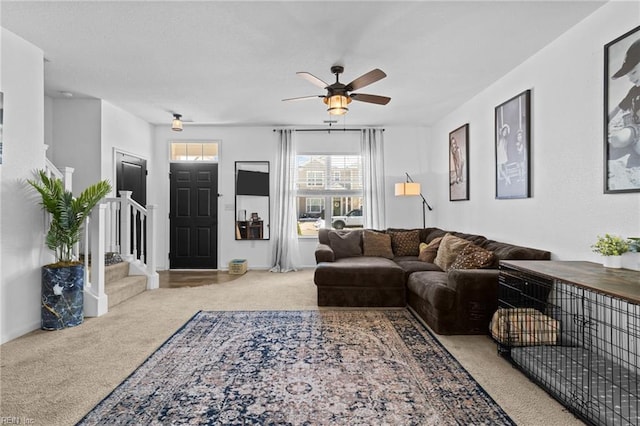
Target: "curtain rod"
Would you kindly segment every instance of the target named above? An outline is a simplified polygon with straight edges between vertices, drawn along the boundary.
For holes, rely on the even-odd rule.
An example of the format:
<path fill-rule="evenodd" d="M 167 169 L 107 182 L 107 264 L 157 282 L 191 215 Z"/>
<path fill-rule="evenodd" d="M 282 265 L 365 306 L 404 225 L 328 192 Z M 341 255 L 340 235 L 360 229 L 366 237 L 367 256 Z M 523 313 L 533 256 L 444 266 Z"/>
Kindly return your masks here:
<path fill-rule="evenodd" d="M 293 131 L 298 132 L 330 132 L 335 131 L 333 132 L 337 132 L 358 131 L 367 130 L 369 129 L 353 128 L 345 128 L 341 129 L 337 128 L 327 128 L 325 129 L 292 129 Z M 274 133 L 275 132 L 283 129 L 273 129 Z M 385 130 L 384 128 L 378 130 L 386 131 Z"/>

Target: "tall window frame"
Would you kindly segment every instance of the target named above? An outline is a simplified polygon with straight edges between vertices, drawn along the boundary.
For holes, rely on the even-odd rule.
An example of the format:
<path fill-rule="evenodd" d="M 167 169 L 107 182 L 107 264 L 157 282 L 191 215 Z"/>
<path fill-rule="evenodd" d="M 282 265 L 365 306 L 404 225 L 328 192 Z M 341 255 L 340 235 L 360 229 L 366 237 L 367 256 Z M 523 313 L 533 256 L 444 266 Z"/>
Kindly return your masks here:
<path fill-rule="evenodd" d="M 361 226 L 356 218 L 351 217 L 345 225 L 344 221 L 335 217 L 345 216 L 352 210 L 361 209 L 364 201 L 362 155 L 358 153 L 338 154 L 329 152 L 321 153 L 310 153 L 298 152 L 296 159 L 296 180 L 295 184 L 297 195 L 298 217 L 298 236 L 303 237 L 317 237 L 318 228 L 332 228 L 334 224 L 338 226 L 352 227 Z M 317 205 L 317 199 L 322 199 L 323 211 L 317 213 L 317 208 L 309 208 Z M 322 176 L 322 184 L 318 185 L 320 179 L 309 179 L 309 175 Z M 308 200 L 315 200 L 311 204 Z"/>

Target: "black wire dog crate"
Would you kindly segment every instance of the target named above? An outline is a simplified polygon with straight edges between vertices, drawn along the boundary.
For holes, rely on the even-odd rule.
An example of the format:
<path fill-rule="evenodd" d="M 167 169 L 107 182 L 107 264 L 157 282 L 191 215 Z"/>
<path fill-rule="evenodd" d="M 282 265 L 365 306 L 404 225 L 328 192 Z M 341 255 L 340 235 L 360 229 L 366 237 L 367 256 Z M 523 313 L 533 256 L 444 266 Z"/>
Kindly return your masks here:
<path fill-rule="evenodd" d="M 498 309 L 491 322 L 491 334 L 498 344 L 498 352 L 584 421 L 596 425 L 640 425 L 639 377 L 638 373 L 640 338 L 640 273 L 628 270 L 610 270 L 589 262 L 509 261 L 500 263 L 498 298 Z"/>

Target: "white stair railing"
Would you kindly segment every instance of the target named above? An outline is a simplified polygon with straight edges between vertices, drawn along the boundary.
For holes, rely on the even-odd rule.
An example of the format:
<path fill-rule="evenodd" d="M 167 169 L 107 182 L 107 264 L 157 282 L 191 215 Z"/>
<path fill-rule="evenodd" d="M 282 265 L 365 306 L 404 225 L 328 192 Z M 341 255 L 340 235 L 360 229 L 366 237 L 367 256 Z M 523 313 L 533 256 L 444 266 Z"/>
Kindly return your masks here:
<path fill-rule="evenodd" d="M 105 234 L 107 238 L 105 245 L 108 251 L 117 252 L 126 260 L 130 262 L 130 275 L 147 275 L 147 289 L 154 289 L 159 287 L 158 275 L 156 271 L 155 250 L 156 246 L 155 225 L 156 205 L 148 205 L 144 207 L 131 198 L 132 191 L 119 191 L 120 197 L 104 199 L 106 205 Z"/>
<path fill-rule="evenodd" d="M 129 262 L 129 275 L 143 275 L 147 277 L 147 290 L 159 288 L 159 277 L 156 271 L 155 254 L 155 221 L 156 209 L 155 205 L 149 205 L 145 208 L 131 198 L 132 191 L 120 191 L 120 197 L 113 197 L 105 198 L 102 203 L 95 208 L 87 224 L 86 238 L 90 240 L 91 254 L 91 274 L 92 280 L 86 279 L 85 298 L 85 316 L 99 316 L 105 314 L 108 310 L 108 298 L 105 292 L 105 269 L 104 260 L 106 252 L 114 252 L 120 254 L 123 259 Z M 140 248 L 136 238 L 131 238 L 132 235 L 138 235 L 138 223 L 140 227 Z M 84 246 L 89 246 L 87 241 Z"/>

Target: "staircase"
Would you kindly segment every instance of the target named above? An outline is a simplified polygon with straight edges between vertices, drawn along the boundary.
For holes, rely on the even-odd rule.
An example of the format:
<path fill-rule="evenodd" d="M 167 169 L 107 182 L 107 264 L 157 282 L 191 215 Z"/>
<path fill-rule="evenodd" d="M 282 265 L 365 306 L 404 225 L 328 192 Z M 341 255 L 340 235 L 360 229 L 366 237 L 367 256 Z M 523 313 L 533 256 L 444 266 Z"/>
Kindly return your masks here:
<path fill-rule="evenodd" d="M 75 249 L 76 258 L 80 258 L 80 253 L 89 253 L 84 258 L 85 272 L 84 295 L 84 317 L 96 317 L 106 314 L 110 308 L 146 290 L 159 289 L 159 278 L 155 265 L 156 235 L 155 231 L 156 205 L 141 206 L 131 198 L 132 191 L 119 191 L 119 197 L 103 199 L 102 203 L 96 206 L 85 223 L 83 237 Z M 49 159 L 45 158 L 45 169 L 48 175 L 62 180 L 66 190 L 72 190 L 72 168 L 65 168 L 62 173 Z M 117 253 L 125 261 L 112 265 L 105 265 L 105 254 Z M 140 240 L 136 238 L 120 238 L 121 235 L 141 235 Z M 138 241 L 147 243 L 138 247 Z M 94 259 L 90 266 L 89 259 Z"/>
<path fill-rule="evenodd" d="M 144 275 L 129 275 L 130 262 L 125 261 L 110 265 L 105 267 L 105 292 L 108 298 L 108 309 L 114 306 L 147 290 L 147 277 Z"/>

